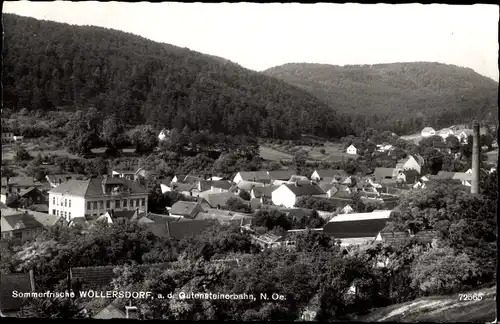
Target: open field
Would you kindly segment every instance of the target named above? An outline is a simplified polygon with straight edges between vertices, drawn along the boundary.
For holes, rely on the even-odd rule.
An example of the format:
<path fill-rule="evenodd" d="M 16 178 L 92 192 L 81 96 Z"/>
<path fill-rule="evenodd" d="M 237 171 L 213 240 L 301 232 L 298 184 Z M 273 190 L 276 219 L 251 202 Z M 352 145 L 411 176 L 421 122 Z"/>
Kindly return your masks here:
<path fill-rule="evenodd" d="M 275 161 L 286 160 L 290 160 L 293 158 L 292 155 L 282 152 L 266 146 L 261 145 L 259 149 L 260 155 L 264 160 Z"/>
<path fill-rule="evenodd" d="M 30 154 L 34 157 L 39 153 L 44 156 L 49 154 L 49 153 L 53 156 L 57 155 L 58 156 L 67 156 L 71 158 L 78 158 L 77 156 L 70 153 L 64 148 L 56 149 L 57 150 L 51 149 L 46 149 L 40 150 L 40 147 L 37 145 L 27 141 L 26 141 L 20 145 L 27 149 Z M 2 146 L 2 160 L 10 161 L 13 160 L 15 153 L 15 145 L 10 144 Z"/>
<path fill-rule="evenodd" d="M 479 301 L 459 301 L 459 294 L 455 294 L 446 296 L 435 296 L 420 298 L 416 300 L 373 310 L 370 314 L 361 317 L 357 320 L 369 322 L 387 322 L 385 321 L 397 322 L 491 322 L 496 319 L 496 287 L 488 288 L 470 292 L 466 294 L 483 293 L 483 298 Z"/>

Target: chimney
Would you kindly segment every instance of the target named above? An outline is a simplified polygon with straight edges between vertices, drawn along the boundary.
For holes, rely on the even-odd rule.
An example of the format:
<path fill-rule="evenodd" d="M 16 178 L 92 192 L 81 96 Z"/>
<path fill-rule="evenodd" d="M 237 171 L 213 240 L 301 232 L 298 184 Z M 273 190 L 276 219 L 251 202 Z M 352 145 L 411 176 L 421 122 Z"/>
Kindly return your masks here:
<path fill-rule="evenodd" d="M 473 135 L 472 158 L 472 173 L 471 194 L 475 194 L 479 193 L 479 180 L 480 158 L 480 142 L 479 144 L 480 136 L 480 127 L 478 122 L 474 120 L 473 129 Z"/>

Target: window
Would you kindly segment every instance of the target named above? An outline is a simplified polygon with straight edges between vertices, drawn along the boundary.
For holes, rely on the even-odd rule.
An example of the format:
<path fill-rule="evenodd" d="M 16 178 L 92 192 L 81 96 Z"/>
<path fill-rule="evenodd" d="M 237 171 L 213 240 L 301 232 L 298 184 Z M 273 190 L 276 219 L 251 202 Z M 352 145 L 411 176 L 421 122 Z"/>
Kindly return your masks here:
<path fill-rule="evenodd" d="M 60 201 L 60 206 L 63 206 L 63 198 L 61 198 Z"/>
<path fill-rule="evenodd" d="M 59 216 L 59 210 L 56 211 L 56 216 Z"/>
<path fill-rule="evenodd" d="M 57 198 L 53 197 L 53 205 L 57 204 L 56 203 L 56 199 Z"/>
<path fill-rule="evenodd" d="M 115 203 L 115 208 L 120 208 L 120 200 L 116 200 Z"/>
<path fill-rule="evenodd" d="M 142 206 L 145 206 L 146 204 L 146 199 L 144 198 L 142 198 Z"/>
<path fill-rule="evenodd" d="M 134 201 L 132 198 L 130 201 L 130 207 L 134 207 Z"/>
<path fill-rule="evenodd" d="M 71 219 L 71 212 L 69 212 L 68 215 L 69 219 Z"/>
<path fill-rule="evenodd" d="M 69 207 L 71 207 L 71 199 L 69 199 Z"/>
<path fill-rule="evenodd" d="M 94 202 L 93 203 L 93 209 L 97 209 L 98 205 L 98 202 L 96 201 Z"/>
<path fill-rule="evenodd" d="M 101 200 L 99 203 L 100 203 L 100 207 L 99 205 L 100 209 L 104 209 L 104 201 Z"/>
<path fill-rule="evenodd" d="M 52 215 L 56 216 L 54 215 L 56 215 L 56 211 L 54 208 L 52 211 Z"/>
<path fill-rule="evenodd" d="M 14 234 L 15 238 L 18 239 L 22 239 L 22 233 L 20 232 L 18 232 Z"/>
<path fill-rule="evenodd" d="M 64 217 L 67 218 L 67 212 L 65 211 L 64 213 Z"/>
<path fill-rule="evenodd" d="M 136 207 L 139 207 L 140 205 L 140 199 L 137 199 L 136 202 Z"/>
<path fill-rule="evenodd" d="M 110 202 L 108 199 L 106 202 L 106 208 L 109 209 L 110 207 Z"/>
<path fill-rule="evenodd" d="M 91 207 L 91 202 L 87 202 L 87 209 L 89 209 L 90 211 Z"/>
<path fill-rule="evenodd" d="M 124 208 L 127 207 L 127 200 L 125 200 L 127 199 L 123 200 L 123 206 Z"/>
<path fill-rule="evenodd" d="M 64 202 L 64 207 L 67 207 L 67 199 L 65 199 Z"/>

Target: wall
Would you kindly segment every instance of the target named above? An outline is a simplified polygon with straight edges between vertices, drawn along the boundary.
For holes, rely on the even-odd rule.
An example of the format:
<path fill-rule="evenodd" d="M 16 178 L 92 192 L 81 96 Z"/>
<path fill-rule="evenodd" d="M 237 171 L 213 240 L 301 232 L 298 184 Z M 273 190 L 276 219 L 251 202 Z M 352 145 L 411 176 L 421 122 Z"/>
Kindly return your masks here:
<path fill-rule="evenodd" d="M 273 204 L 278 206 L 282 205 L 288 208 L 290 208 L 294 207 L 296 201 L 296 197 L 286 186 L 282 186 L 272 192 L 272 200 Z"/>
<path fill-rule="evenodd" d="M 85 213 L 84 198 L 70 195 L 56 194 L 49 193 L 49 214 L 53 215 L 53 210 L 59 211 L 59 215 L 64 216 L 64 212 L 66 212 L 66 220 L 69 220 L 71 214 L 71 218 L 78 217 L 83 217 Z M 64 204 L 64 199 L 66 199 L 66 207 Z M 54 196 L 56 200 L 54 205 Z M 71 208 L 69 202 L 71 199 Z M 61 204 L 61 199 L 62 201 L 62 207 Z"/>

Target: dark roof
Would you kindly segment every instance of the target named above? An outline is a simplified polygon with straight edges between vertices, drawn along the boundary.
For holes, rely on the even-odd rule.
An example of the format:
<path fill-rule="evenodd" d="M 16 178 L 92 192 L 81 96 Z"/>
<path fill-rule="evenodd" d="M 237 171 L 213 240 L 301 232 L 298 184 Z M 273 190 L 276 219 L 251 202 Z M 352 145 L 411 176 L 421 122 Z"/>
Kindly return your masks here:
<path fill-rule="evenodd" d="M 29 212 L 39 223 L 46 227 L 52 227 L 58 224 L 67 224 L 67 221 L 63 218 L 65 217 L 59 216 L 51 215 L 47 213 L 35 212 Z"/>
<path fill-rule="evenodd" d="M 22 293 L 33 291 L 32 287 L 29 273 L 0 273 L 0 292 L 1 290 L 0 299 L 0 309 L 3 311 L 9 311 L 18 310 L 23 306 L 24 299 L 20 298 L 12 298 L 12 291 L 24 292 Z"/>
<path fill-rule="evenodd" d="M 37 181 L 34 180 L 33 177 L 10 177 L 9 180 L 9 185 L 16 187 L 30 187 L 41 186 L 42 184 L 41 182 Z M 6 176 L 1 178 L 1 184 L 4 188 L 7 184 L 7 180 Z"/>
<path fill-rule="evenodd" d="M 136 210 L 123 210 L 121 211 L 113 211 L 111 214 L 112 218 L 116 219 L 120 218 L 124 218 L 130 220 L 133 218 L 136 213 Z"/>
<path fill-rule="evenodd" d="M 147 216 L 147 218 L 151 219 L 153 221 L 157 224 L 165 224 L 168 222 L 175 222 L 179 221 L 179 217 L 168 215 L 159 214 L 153 213 L 149 213 Z"/>
<path fill-rule="evenodd" d="M 20 197 L 22 197 L 31 192 L 36 191 L 37 191 L 41 193 L 36 187 L 29 187 L 29 188 L 22 190 L 21 191 L 18 195 Z"/>
<path fill-rule="evenodd" d="M 295 172 L 291 170 L 278 170 L 276 171 L 268 171 L 268 173 L 271 179 L 274 180 L 286 180 L 290 179 L 290 177 L 294 175 Z"/>
<path fill-rule="evenodd" d="M 338 169 L 335 170 L 331 169 L 317 169 L 319 170 L 315 170 L 321 178 L 328 178 L 343 177 L 347 177 L 348 175 L 346 171 Z"/>
<path fill-rule="evenodd" d="M 172 238 L 179 239 L 179 240 L 186 237 L 200 234 L 215 223 L 213 220 L 189 220 L 191 221 L 167 223 L 166 224 L 168 236 Z"/>
<path fill-rule="evenodd" d="M 99 176 L 97 177 L 85 180 L 75 180 L 71 179 L 52 189 L 48 192 L 55 193 L 69 193 L 76 196 L 99 196 L 103 195 L 103 185 L 120 185 L 122 189 L 130 193 L 141 193 L 146 194 L 147 192 L 138 182 L 124 178 L 116 178 Z"/>
<path fill-rule="evenodd" d="M 171 216 L 172 215 L 180 215 L 182 216 L 191 217 L 193 212 L 198 205 L 198 202 L 177 201 L 171 208 L 169 212 Z"/>
<path fill-rule="evenodd" d="M 211 184 L 212 187 L 227 190 L 229 190 L 232 186 L 233 185 L 232 182 L 225 180 L 221 180 L 217 181 L 213 181 Z"/>
<path fill-rule="evenodd" d="M 170 186 L 172 189 L 172 190 L 180 192 L 184 191 L 188 191 L 188 192 L 196 188 L 196 185 L 191 183 L 173 182 L 172 183 L 171 181 Z"/>
<path fill-rule="evenodd" d="M 272 192 L 278 188 L 278 186 L 267 186 L 265 187 L 254 187 L 252 190 L 256 198 L 265 197 L 271 197 Z"/>
<path fill-rule="evenodd" d="M 221 207 L 225 207 L 228 200 L 232 198 L 235 198 L 240 200 L 242 199 L 238 196 L 232 193 L 228 192 L 224 192 L 222 193 L 218 193 L 208 194 L 206 198 L 205 198 L 207 202 L 211 207 L 216 208 L 219 206 Z"/>
<path fill-rule="evenodd" d="M 297 196 L 318 195 L 325 194 L 325 193 L 317 184 L 313 183 L 308 183 L 310 184 L 301 184 L 297 185 L 293 184 L 284 184 L 284 187 L 285 186 L 289 189 Z"/>
<path fill-rule="evenodd" d="M 242 180 L 251 181 L 261 181 L 263 180 L 270 181 L 271 179 L 267 171 L 241 171 L 237 173 L 239 173 L 242 179 Z"/>
<path fill-rule="evenodd" d="M 10 215 L 2 215 L 1 220 L 1 232 L 11 231 L 15 230 L 26 229 L 30 228 L 43 227 L 43 225 L 36 220 L 34 216 L 29 214 L 26 212 L 22 212 L 22 213 Z"/>
<path fill-rule="evenodd" d="M 337 238 L 348 238 L 371 237 L 376 237 L 381 230 L 386 226 L 388 219 L 369 219 L 365 220 L 348 221 L 340 222 L 328 222 L 323 228 L 323 232 L 328 235 Z"/>

